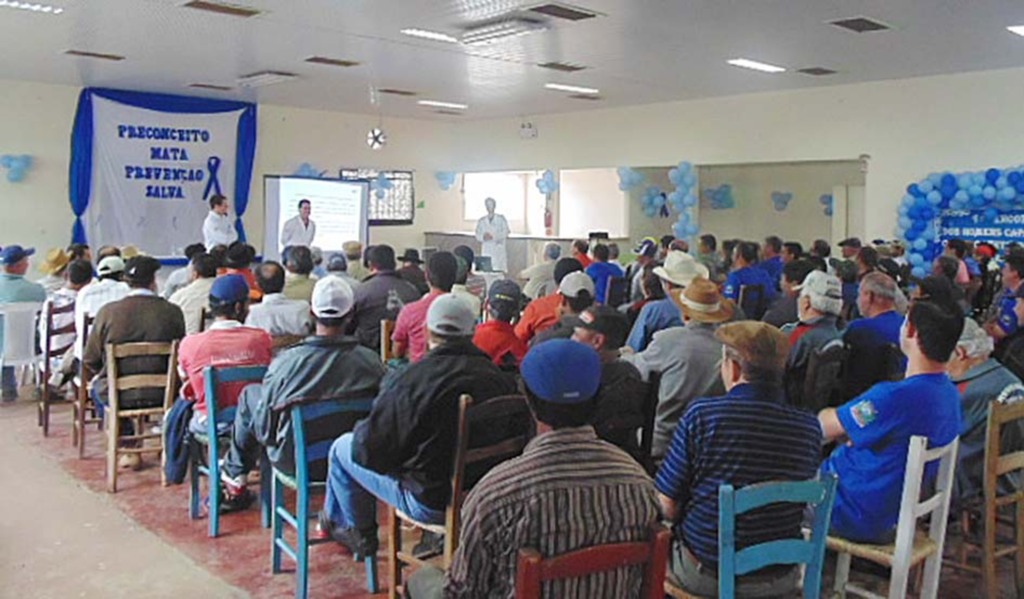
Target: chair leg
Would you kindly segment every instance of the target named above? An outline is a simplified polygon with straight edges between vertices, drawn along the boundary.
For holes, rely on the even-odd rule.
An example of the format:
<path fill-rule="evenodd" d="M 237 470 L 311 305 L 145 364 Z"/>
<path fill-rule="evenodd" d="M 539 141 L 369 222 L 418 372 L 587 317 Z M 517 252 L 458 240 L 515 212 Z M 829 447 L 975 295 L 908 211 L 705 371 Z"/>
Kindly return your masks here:
<path fill-rule="evenodd" d="M 260 492 L 261 526 L 264 528 L 270 528 L 271 524 L 272 501 L 271 494 L 271 488 L 273 475 L 266 452 L 260 457 Z"/>
<path fill-rule="evenodd" d="M 1014 510 L 1014 529 L 1015 561 L 1015 574 L 1016 596 L 1020 597 L 1024 595 L 1024 501 L 1020 500 L 1013 504 Z"/>
<path fill-rule="evenodd" d="M 305 489 L 300 488 L 296 493 L 296 516 L 297 532 L 296 555 L 296 599 L 306 599 L 308 595 L 308 569 L 309 547 L 308 537 L 309 527 L 308 500 Z"/>
<path fill-rule="evenodd" d="M 50 406 L 50 395 L 49 384 L 43 386 L 41 396 L 39 417 L 44 437 L 48 437 L 49 428 Z"/>
<path fill-rule="evenodd" d="M 364 557 L 366 571 L 367 585 L 367 591 L 371 594 L 376 594 L 379 592 L 378 573 L 378 564 L 376 555 Z"/>
<path fill-rule="evenodd" d="M 219 465 L 218 460 L 218 441 L 215 436 L 208 444 L 208 461 L 207 468 L 208 474 L 209 506 L 208 520 L 209 518 L 208 536 L 215 539 L 219 534 L 219 512 L 221 496 L 220 487 L 221 486 Z"/>
<path fill-rule="evenodd" d="M 195 520 L 200 518 L 200 500 L 199 481 L 200 477 L 199 466 L 199 461 L 196 455 L 198 451 L 194 445 L 189 448 L 189 464 L 188 464 L 190 484 L 189 491 L 189 508 L 190 518 Z"/>
<path fill-rule="evenodd" d="M 849 579 L 851 559 L 852 556 L 848 553 L 839 552 L 837 556 L 835 576 L 834 587 L 834 595 L 840 599 L 845 599 L 846 595 L 846 587 Z"/>
<path fill-rule="evenodd" d="M 109 493 L 116 493 L 117 475 L 118 441 L 120 433 L 120 426 L 119 419 L 115 417 L 111 413 L 107 439 L 108 443 L 107 452 L 107 489 Z"/>
<path fill-rule="evenodd" d="M 996 561 L 995 557 L 996 541 L 998 530 L 998 515 L 995 505 L 986 500 L 983 512 L 982 527 L 981 559 L 982 581 L 987 597 L 998 597 L 998 585 L 996 577 Z"/>
<path fill-rule="evenodd" d="M 272 573 L 276 574 L 281 572 L 281 549 L 278 543 L 283 537 L 283 519 L 278 511 L 283 507 L 283 486 L 276 476 L 272 476 L 272 480 L 270 481 L 272 492 L 271 512 L 272 528 Z"/>
<path fill-rule="evenodd" d="M 398 588 L 401 584 L 401 565 L 398 559 L 398 554 L 401 549 L 401 526 L 394 507 L 388 506 L 388 573 L 388 595 L 389 599 L 399 599 Z"/>
<path fill-rule="evenodd" d="M 85 431 L 85 411 L 86 411 L 84 398 L 80 397 L 78 403 L 76 424 L 77 434 L 74 440 L 76 442 L 78 449 L 78 455 L 79 459 L 84 459 Z"/>

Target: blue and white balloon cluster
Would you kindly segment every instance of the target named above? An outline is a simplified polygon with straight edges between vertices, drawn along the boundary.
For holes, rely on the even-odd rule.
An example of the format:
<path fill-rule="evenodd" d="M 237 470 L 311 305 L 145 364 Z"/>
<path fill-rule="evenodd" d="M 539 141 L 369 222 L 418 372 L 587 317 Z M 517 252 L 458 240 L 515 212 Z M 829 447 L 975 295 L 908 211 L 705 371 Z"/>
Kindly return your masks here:
<path fill-rule="evenodd" d="M 832 217 L 834 209 L 834 197 L 830 194 L 824 194 L 819 197 L 819 203 L 823 205 L 824 207 L 823 211 L 825 216 Z"/>
<path fill-rule="evenodd" d="M 535 183 L 541 194 L 548 195 L 553 194 L 558 190 L 559 186 L 558 182 L 553 171 L 549 170 L 544 171 L 541 178 L 537 179 Z"/>
<path fill-rule="evenodd" d="M 639 172 L 629 167 L 618 167 L 617 172 L 619 179 L 619 187 L 620 191 L 628 191 L 643 184 L 645 177 Z"/>
<path fill-rule="evenodd" d="M 664 217 L 669 215 L 667 205 L 666 194 L 657 186 L 648 186 L 644 191 L 641 197 L 641 204 L 645 215 L 651 219 L 659 215 Z"/>
<path fill-rule="evenodd" d="M 732 193 L 731 185 L 727 184 L 723 184 L 716 188 L 710 188 L 703 190 L 703 197 L 709 202 L 710 206 L 713 210 L 725 210 L 735 208 L 735 200 Z"/>
<path fill-rule="evenodd" d="M 381 171 L 375 179 L 371 181 L 371 187 L 374 191 L 375 197 L 378 199 L 384 199 L 389 189 L 393 188 L 393 184 L 391 180 L 387 178 L 385 174 Z"/>
<path fill-rule="evenodd" d="M 308 162 L 305 162 L 299 165 L 299 166 L 293 174 L 294 176 L 312 178 L 322 178 L 326 175 L 326 171 L 322 171 L 316 168 Z"/>
<path fill-rule="evenodd" d="M 772 191 L 771 198 L 775 211 L 785 211 L 793 198 L 793 194 L 790 192 L 786 192 Z"/>
<path fill-rule="evenodd" d="M 455 172 L 449 171 L 438 171 L 434 173 L 437 182 L 439 186 L 443 191 L 447 191 L 454 185 L 457 175 Z"/>
<path fill-rule="evenodd" d="M 21 182 L 34 163 L 31 155 L 3 155 L 0 159 L 0 166 L 8 170 L 6 177 L 8 181 L 14 183 Z"/>
<path fill-rule="evenodd" d="M 695 192 L 697 184 L 697 175 L 692 163 L 682 160 L 677 166 L 669 170 L 668 177 L 671 183 L 675 184 L 675 189 L 668 195 L 668 202 L 679 215 L 677 220 L 673 225 L 673 233 L 678 238 L 692 237 L 700 230 L 693 213 L 693 209 L 698 202 Z"/>

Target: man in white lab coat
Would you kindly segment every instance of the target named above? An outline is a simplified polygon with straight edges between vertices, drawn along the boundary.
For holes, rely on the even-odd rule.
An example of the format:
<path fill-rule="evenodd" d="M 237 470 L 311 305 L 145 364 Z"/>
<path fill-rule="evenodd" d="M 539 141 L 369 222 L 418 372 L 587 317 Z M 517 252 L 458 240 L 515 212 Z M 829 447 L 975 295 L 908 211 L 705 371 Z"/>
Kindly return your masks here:
<path fill-rule="evenodd" d="M 204 245 L 208 251 L 218 245 L 228 246 L 238 239 L 238 234 L 234 226 L 234 219 L 229 214 L 229 202 L 223 195 L 213 195 L 209 201 L 211 209 L 203 224 Z"/>
<path fill-rule="evenodd" d="M 282 229 L 280 243 L 281 248 L 292 246 L 303 246 L 312 247 L 314 238 L 316 233 L 316 223 L 310 219 L 311 207 L 311 202 L 307 199 L 301 199 L 298 204 L 298 215 L 286 221 Z"/>
<path fill-rule="evenodd" d="M 488 197 L 485 201 L 487 215 L 479 219 L 476 226 L 475 238 L 482 244 L 481 255 L 490 257 L 493 271 L 507 271 L 507 255 L 505 242 L 510 233 L 510 229 L 505 217 L 495 213 L 496 205 L 494 198 Z"/>

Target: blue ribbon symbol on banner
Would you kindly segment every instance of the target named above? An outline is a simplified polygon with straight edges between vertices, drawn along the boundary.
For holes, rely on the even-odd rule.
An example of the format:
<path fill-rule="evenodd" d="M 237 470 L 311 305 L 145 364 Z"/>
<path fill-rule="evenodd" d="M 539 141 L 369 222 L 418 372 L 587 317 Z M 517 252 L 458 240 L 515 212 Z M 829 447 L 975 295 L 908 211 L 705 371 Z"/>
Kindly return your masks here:
<path fill-rule="evenodd" d="M 221 164 L 221 159 L 216 156 L 211 156 L 208 160 L 207 166 L 209 174 L 208 181 L 203 194 L 203 199 L 206 200 L 211 196 L 211 191 L 217 195 L 223 195 L 218 178 L 218 171 Z"/>

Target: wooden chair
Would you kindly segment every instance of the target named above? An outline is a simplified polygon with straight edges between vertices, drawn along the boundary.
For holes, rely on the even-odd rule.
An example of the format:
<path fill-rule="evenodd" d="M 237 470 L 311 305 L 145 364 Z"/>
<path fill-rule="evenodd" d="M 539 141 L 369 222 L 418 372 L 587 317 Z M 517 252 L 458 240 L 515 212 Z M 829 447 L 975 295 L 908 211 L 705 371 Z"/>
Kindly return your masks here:
<path fill-rule="evenodd" d="M 177 390 L 177 341 L 171 342 L 147 342 L 116 344 L 106 344 L 106 356 L 109 403 L 105 412 L 105 418 L 108 441 L 107 454 L 107 490 L 111 493 L 117 492 L 118 456 L 126 454 L 160 453 L 162 467 L 164 458 L 162 433 L 145 432 L 146 421 L 152 417 L 161 419 L 173 403 Z M 124 358 L 136 358 L 145 356 L 167 356 L 167 367 L 164 373 L 120 375 L 118 361 Z M 164 394 L 163 404 L 155 407 L 135 408 L 121 408 L 119 396 L 122 391 L 159 388 Z M 120 430 L 120 418 L 134 419 L 136 431 L 131 435 L 122 436 Z M 139 441 L 139 447 L 120 447 L 120 441 Z M 155 447 L 145 447 L 145 441 L 152 439 L 159 441 Z M 164 470 L 161 466 L 161 480 L 165 483 Z"/>
<path fill-rule="evenodd" d="M 88 392 L 89 384 L 93 374 L 85 365 L 84 361 L 80 361 L 78 373 L 73 384 L 75 388 L 75 399 L 72 405 L 73 418 L 72 439 L 72 445 L 77 447 L 79 460 L 84 458 L 85 436 L 86 426 L 90 424 L 97 424 L 97 430 L 101 430 L 103 425 L 103 416 L 102 407 L 96 406 Z M 86 345 L 95 317 L 85 314 L 83 328 L 79 336 L 83 349 Z"/>
<path fill-rule="evenodd" d="M 44 437 L 48 436 L 51 405 L 53 401 L 49 382 L 52 369 L 52 360 L 63 356 L 74 346 L 74 340 L 69 344 L 57 347 L 54 342 L 57 337 L 76 333 L 74 318 L 66 325 L 58 328 L 54 326 L 54 320 L 61 315 L 74 313 L 75 305 L 73 301 L 61 307 L 54 307 L 52 302 L 46 304 L 46 308 L 43 315 L 45 335 L 42 340 L 42 354 L 43 370 L 40 400 L 38 407 L 38 418 Z"/>
<path fill-rule="evenodd" d="M 1024 490 L 1018 489 L 1015 493 L 999 495 L 999 479 L 1004 476 L 1024 470 L 1024 448 L 1004 453 L 1004 443 L 1008 440 L 1005 428 L 1020 427 L 1024 418 L 1024 402 L 1010 404 L 994 401 L 989 404 L 983 479 L 983 497 L 979 504 L 964 506 L 961 515 L 961 529 L 963 537 L 963 548 L 959 561 L 950 565 L 981 575 L 986 597 L 995 598 L 999 596 L 999 585 L 996 573 L 997 560 L 1014 555 L 1016 596 L 1024 596 Z M 979 552 L 981 557 L 980 567 L 968 563 L 967 549 Z M 1008 539 L 999 536 L 999 525 L 1008 521 L 1013 531 Z M 1000 518 L 1000 511 L 1009 506 L 1013 517 L 1006 520 Z M 972 526 L 973 522 L 981 526 Z"/>
<path fill-rule="evenodd" d="M 812 353 L 809 359 L 803 384 L 802 400 L 800 406 L 816 413 L 823 408 L 840 405 L 841 401 L 840 393 L 843 379 L 843 368 L 849 352 L 840 338 L 829 343 Z"/>
<path fill-rule="evenodd" d="M 627 301 L 629 290 L 629 280 L 624 277 L 610 277 L 607 281 L 605 297 L 603 299 L 606 305 L 616 308 Z"/>
<path fill-rule="evenodd" d="M 566 553 L 555 557 L 545 558 L 534 548 L 519 549 L 516 574 L 515 599 L 541 599 L 542 584 L 547 581 L 578 578 L 593 574 L 631 566 L 643 566 L 643 584 L 638 597 L 645 599 L 662 599 L 671 535 L 670 531 L 658 522 L 651 526 L 649 540 L 642 542 L 627 542 L 594 546 Z"/>
<path fill-rule="evenodd" d="M 760 320 L 767 310 L 767 304 L 764 286 L 760 284 L 741 285 L 737 298 L 737 302 L 748 320 Z"/>
<path fill-rule="evenodd" d="M 381 361 L 385 364 L 394 357 L 391 338 L 394 331 L 396 320 L 384 319 L 380 321 L 380 353 Z"/>
<path fill-rule="evenodd" d="M 923 599 L 935 599 L 938 595 L 939 580 L 950 501 L 953 487 L 958 443 L 958 438 L 943 447 L 927 450 L 927 439 L 922 436 L 913 436 L 910 441 L 895 543 L 887 545 L 875 545 L 858 543 L 829 535 L 826 547 L 838 553 L 835 580 L 835 594 L 843 598 L 849 592 L 868 597 L 881 597 L 849 583 L 851 557 L 855 556 L 891 568 L 891 576 L 888 598 L 895 599 L 905 598 L 910 569 L 924 562 L 923 586 L 920 595 Z M 920 499 L 927 464 L 939 461 L 935 493 L 924 501 Z M 917 532 L 917 520 L 924 516 L 929 516 L 928 534 Z"/>
<path fill-rule="evenodd" d="M 445 511 L 446 515 L 444 526 L 419 522 L 391 506 L 387 506 L 389 517 L 388 521 L 389 561 L 388 568 L 389 598 L 396 599 L 402 596 L 402 564 L 424 566 L 427 562 L 401 550 L 401 521 L 405 522 L 423 530 L 444 535 L 443 566 L 448 568 L 457 547 L 460 530 L 460 513 L 464 495 L 476 480 L 469 480 L 467 469 L 473 468 L 480 477 L 483 470 L 520 454 L 532 435 L 532 419 L 524 396 L 515 395 L 498 397 L 476 404 L 470 396 L 462 395 L 459 401 L 458 420 L 451 481 L 451 499 Z M 475 442 L 481 436 L 487 436 L 487 430 L 507 433 L 498 441 Z M 523 423 L 522 427 L 513 426 L 518 419 Z"/>
<path fill-rule="evenodd" d="M 260 383 L 263 379 L 268 367 L 262 366 L 244 366 L 220 368 L 208 365 L 203 372 L 204 395 L 207 413 L 207 428 L 205 434 L 190 434 L 189 470 L 190 475 L 189 511 L 191 520 L 200 519 L 200 477 L 205 476 L 208 480 L 209 505 L 208 514 L 208 536 L 215 539 L 219 534 L 221 476 L 219 454 L 221 440 L 230 435 L 230 426 L 226 433 L 218 434 L 217 425 L 217 403 L 218 389 L 224 384 L 238 382 Z M 206 449 L 205 464 L 203 453 Z"/>
<path fill-rule="evenodd" d="M 324 438 L 311 438 L 305 427 L 314 420 L 328 419 L 335 420 L 354 413 L 368 414 L 373 403 L 373 397 L 359 400 L 344 399 L 332 399 L 294 405 L 291 409 L 292 434 L 295 450 L 294 456 L 295 474 L 291 475 L 276 468 L 272 469 L 272 496 L 272 574 L 281 573 L 281 557 L 283 553 L 296 562 L 296 581 L 295 598 L 304 599 L 308 596 L 309 549 L 311 545 L 329 542 L 330 539 L 311 540 L 309 535 L 310 515 L 309 504 L 312 492 L 326 489 L 325 465 L 331 446 L 336 438 L 351 428 L 355 420 L 350 420 L 347 426 L 332 429 L 331 434 Z M 378 592 L 376 558 L 366 557 L 367 592 L 374 594 Z M 284 502 L 284 486 L 294 490 L 296 497 L 296 512 L 288 512 Z M 285 524 L 296 530 L 296 546 L 289 545 L 283 534 Z M 321 476 L 311 475 L 313 470 L 320 470 Z M 321 463 L 320 469 L 312 466 L 317 462 Z"/>

